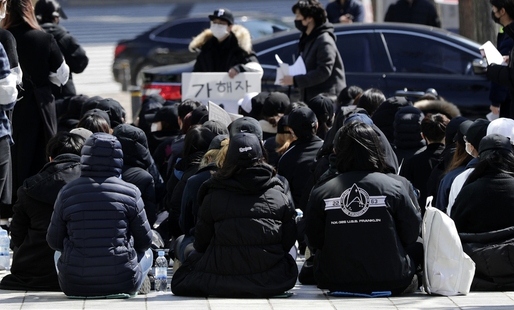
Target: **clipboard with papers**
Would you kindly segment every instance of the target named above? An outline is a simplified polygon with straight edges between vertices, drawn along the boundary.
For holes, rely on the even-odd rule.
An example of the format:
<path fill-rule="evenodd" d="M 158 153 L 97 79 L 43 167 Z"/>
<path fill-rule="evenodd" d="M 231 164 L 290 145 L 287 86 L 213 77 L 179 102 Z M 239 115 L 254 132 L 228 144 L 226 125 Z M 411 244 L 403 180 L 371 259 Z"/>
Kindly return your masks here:
<path fill-rule="evenodd" d="M 275 55 L 275 59 L 277 60 L 278 66 L 276 70 L 276 79 L 274 84 L 277 85 L 281 85 L 280 80 L 284 78 L 283 77 L 287 75 L 291 76 L 302 75 L 306 74 L 306 69 L 305 64 L 302 57 L 300 55 L 297 59 L 294 64 L 290 65 L 286 63 L 283 62 L 280 57 L 276 54 Z"/>

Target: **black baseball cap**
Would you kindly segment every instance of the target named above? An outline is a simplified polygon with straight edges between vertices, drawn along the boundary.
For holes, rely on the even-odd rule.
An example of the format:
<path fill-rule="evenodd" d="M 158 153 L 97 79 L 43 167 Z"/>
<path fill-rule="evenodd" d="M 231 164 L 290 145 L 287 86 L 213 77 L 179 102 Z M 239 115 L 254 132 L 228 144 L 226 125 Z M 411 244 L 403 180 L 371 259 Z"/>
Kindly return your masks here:
<path fill-rule="evenodd" d="M 263 133 L 262 128 L 257 120 L 251 117 L 243 117 L 235 120 L 228 126 L 229 133 L 231 137 L 239 133 L 251 133 L 257 136 L 261 141 L 263 138 Z"/>
<path fill-rule="evenodd" d="M 208 16 L 211 21 L 215 19 L 220 19 L 225 21 L 229 23 L 229 25 L 235 24 L 234 23 L 234 17 L 231 11 L 227 9 L 223 9 L 222 8 L 215 10 L 213 14 Z"/>

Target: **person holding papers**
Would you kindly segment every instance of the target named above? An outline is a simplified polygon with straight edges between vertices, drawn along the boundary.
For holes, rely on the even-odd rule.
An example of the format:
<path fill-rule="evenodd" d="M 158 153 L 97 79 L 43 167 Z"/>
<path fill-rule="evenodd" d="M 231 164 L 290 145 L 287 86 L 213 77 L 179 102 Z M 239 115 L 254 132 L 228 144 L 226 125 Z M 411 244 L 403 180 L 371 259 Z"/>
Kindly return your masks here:
<path fill-rule="evenodd" d="M 504 57 L 507 64 L 507 66 L 492 61 L 487 57 L 488 64 L 487 71 L 487 77 L 491 81 L 509 89 L 510 100 L 507 104 L 503 103 L 500 107 L 500 116 L 505 117 L 514 118 L 514 73 L 513 62 L 508 61 L 513 57 L 512 55 L 513 51 L 509 50 L 510 57 Z M 492 6 L 491 17 L 495 22 L 503 26 L 503 30 L 508 37 L 514 39 L 514 12 L 514 0 L 489 0 Z M 491 108 L 493 113 L 498 112 L 496 108 Z M 498 97 L 502 92 L 497 92 L 495 97 Z M 500 52 L 504 55 L 504 49 Z M 490 99 L 494 101 L 492 97 Z"/>
<path fill-rule="evenodd" d="M 295 26 L 301 33 L 299 44 L 299 54 L 305 63 L 306 73 L 297 75 L 286 75 L 279 81 L 283 85 L 293 85 L 300 89 L 300 100 L 307 102 L 313 97 L 321 93 L 334 95 L 337 96 L 346 86 L 344 67 L 343 62 L 336 45 L 333 25 L 326 20 L 326 13 L 321 3 L 317 0 L 300 0 L 292 7 L 292 11 L 295 15 Z"/>
<path fill-rule="evenodd" d="M 213 14 L 208 16 L 211 21 L 210 29 L 205 30 L 193 39 L 189 46 L 189 50 L 193 52 L 200 51 L 197 57 L 193 72 L 227 72 L 231 78 L 242 72 L 261 72 L 263 71 L 252 48 L 251 37 L 249 31 L 244 27 L 240 25 L 234 25 L 234 18 L 232 13 L 227 9 L 216 9 Z"/>

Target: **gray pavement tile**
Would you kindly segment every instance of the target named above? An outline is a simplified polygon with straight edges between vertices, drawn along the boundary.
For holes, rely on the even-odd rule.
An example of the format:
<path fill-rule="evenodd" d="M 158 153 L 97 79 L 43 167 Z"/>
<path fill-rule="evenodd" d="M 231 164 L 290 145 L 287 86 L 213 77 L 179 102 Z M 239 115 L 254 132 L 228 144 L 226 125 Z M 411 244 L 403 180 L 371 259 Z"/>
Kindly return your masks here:
<path fill-rule="evenodd" d="M 455 296 L 447 297 L 457 304 L 460 308 L 479 307 L 483 307 L 485 306 L 490 307 L 495 306 L 493 307 L 503 306 L 511 308 L 509 309 L 514 309 L 514 300 L 506 294 L 502 292 L 473 292 L 465 296 Z"/>
<path fill-rule="evenodd" d="M 406 296 L 390 297 L 389 300 L 399 309 L 458 309 L 458 305 L 446 296 L 435 296 L 427 295 L 423 293 L 412 295 Z"/>

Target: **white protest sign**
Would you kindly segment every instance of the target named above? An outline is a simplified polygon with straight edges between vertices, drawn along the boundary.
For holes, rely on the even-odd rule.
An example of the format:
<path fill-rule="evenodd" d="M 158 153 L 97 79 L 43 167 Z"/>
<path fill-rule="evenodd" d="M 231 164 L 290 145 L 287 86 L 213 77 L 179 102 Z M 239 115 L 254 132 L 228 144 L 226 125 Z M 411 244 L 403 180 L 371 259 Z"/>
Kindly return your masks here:
<path fill-rule="evenodd" d="M 182 99 L 191 99 L 201 101 L 205 104 L 210 100 L 218 104 L 223 104 L 224 108 L 227 112 L 238 113 L 238 107 L 237 103 L 239 99 L 243 98 L 246 93 L 253 92 L 261 92 L 261 83 L 262 73 L 256 72 L 246 72 L 237 74 L 234 78 L 230 78 L 226 72 L 217 72 L 201 73 L 182 73 Z"/>
<path fill-rule="evenodd" d="M 231 113 L 229 113 L 225 110 L 215 103 L 211 101 L 208 101 L 209 120 L 216 120 L 228 127 L 230 123 L 234 120 L 238 118 L 243 117 L 243 115 Z"/>

